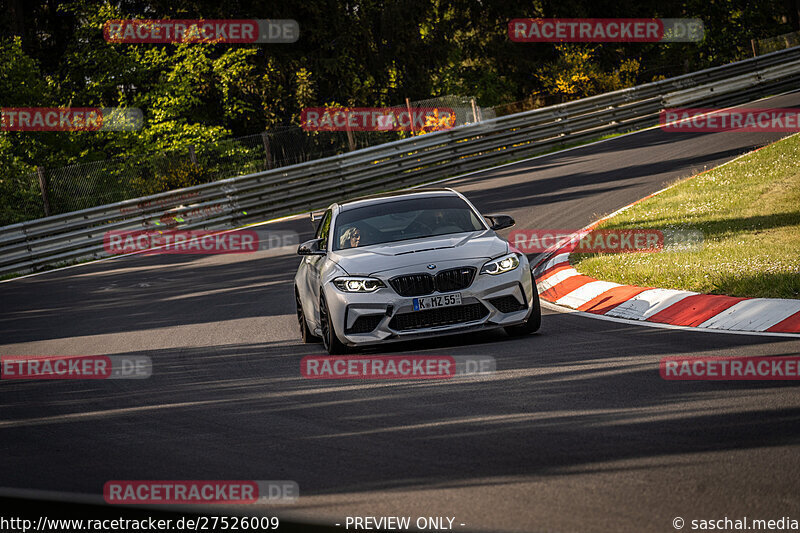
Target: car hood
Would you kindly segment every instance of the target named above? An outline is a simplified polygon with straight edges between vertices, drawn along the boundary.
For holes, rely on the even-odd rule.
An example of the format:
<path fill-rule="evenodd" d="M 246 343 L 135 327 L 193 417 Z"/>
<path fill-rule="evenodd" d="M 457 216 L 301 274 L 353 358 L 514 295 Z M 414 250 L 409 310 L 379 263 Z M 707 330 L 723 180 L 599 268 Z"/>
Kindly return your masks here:
<path fill-rule="evenodd" d="M 491 259 L 508 252 L 508 243 L 499 237 L 491 230 L 479 231 L 481 232 L 464 233 L 389 243 L 336 251 L 331 254 L 331 258 L 350 275 L 372 275 L 391 270 L 402 269 L 419 265 L 424 266 L 431 263 L 443 263 L 458 260 Z"/>

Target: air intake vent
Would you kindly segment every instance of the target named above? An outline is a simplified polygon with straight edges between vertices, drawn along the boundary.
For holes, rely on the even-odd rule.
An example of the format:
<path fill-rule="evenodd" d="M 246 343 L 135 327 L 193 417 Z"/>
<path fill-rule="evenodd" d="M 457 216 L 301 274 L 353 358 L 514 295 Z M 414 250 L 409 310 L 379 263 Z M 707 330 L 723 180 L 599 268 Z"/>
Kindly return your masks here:
<path fill-rule="evenodd" d="M 474 303 L 465 305 L 446 307 L 435 309 L 397 314 L 390 322 L 389 327 L 398 331 L 404 331 L 439 326 L 450 325 L 475 321 L 480 320 L 488 314 L 488 310 L 482 303 Z"/>
<path fill-rule="evenodd" d="M 502 313 L 509 313 L 526 309 L 526 306 L 519 302 L 515 296 L 511 295 L 507 295 L 505 296 L 489 299 L 489 302 Z"/>
<path fill-rule="evenodd" d="M 345 333 L 351 334 L 368 333 L 373 331 L 384 317 L 386 314 L 380 314 L 378 315 L 363 315 L 358 317 L 350 328 L 346 329 Z"/>

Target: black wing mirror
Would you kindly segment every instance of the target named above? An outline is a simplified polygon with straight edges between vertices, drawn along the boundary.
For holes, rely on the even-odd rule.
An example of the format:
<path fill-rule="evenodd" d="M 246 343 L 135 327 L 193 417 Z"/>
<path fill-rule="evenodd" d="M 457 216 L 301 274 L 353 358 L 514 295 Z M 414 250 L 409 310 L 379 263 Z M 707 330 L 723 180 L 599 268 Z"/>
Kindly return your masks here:
<path fill-rule="evenodd" d="M 319 238 L 316 238 L 303 243 L 298 247 L 297 254 L 305 256 L 314 255 L 325 255 L 327 251 L 320 249 L 320 245 L 323 239 Z"/>
<path fill-rule="evenodd" d="M 510 216 L 506 215 L 486 215 L 485 218 L 491 221 L 490 225 L 491 229 L 496 231 L 514 226 L 516 221 Z"/>

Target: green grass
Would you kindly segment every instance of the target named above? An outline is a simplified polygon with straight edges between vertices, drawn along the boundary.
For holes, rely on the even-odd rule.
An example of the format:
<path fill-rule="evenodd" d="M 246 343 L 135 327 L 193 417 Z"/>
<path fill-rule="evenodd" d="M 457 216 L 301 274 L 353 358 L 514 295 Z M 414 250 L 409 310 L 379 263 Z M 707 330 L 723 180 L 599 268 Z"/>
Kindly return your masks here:
<path fill-rule="evenodd" d="M 730 163 L 679 183 L 667 190 L 630 208 L 602 224 L 600 228 L 698 229 L 705 235 L 702 247 L 695 251 L 668 249 L 658 253 L 595 254 L 575 254 L 571 259 L 579 272 L 599 279 L 634 285 L 689 290 L 702 293 L 749 297 L 800 298 L 800 164 L 800 135 L 794 135 Z"/>

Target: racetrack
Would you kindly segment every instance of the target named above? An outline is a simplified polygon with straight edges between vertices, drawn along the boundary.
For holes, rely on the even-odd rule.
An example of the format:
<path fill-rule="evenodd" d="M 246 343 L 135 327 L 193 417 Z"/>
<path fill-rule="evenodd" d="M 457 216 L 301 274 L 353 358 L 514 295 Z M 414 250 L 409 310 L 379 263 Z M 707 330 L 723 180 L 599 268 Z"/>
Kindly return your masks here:
<path fill-rule="evenodd" d="M 36 382 L 0 382 L 0 451 L 11 465 L 0 472 L 0 486 L 98 494 L 110 479 L 290 479 L 299 482 L 302 499 L 281 514 L 331 525 L 348 515 L 451 516 L 461 531 L 673 531 L 672 518 L 800 518 L 800 389 L 791 382 L 666 382 L 659 377 L 658 360 L 669 355 L 750 356 L 800 354 L 800 339 L 707 333 L 622 324 L 545 310 L 540 334 L 513 340 L 500 331 L 392 346 L 367 353 L 459 355 L 491 355 L 497 359 L 497 372 L 491 376 L 430 382 L 311 381 L 300 378 L 300 357 L 323 353 L 321 345 L 300 345 L 291 285 L 298 259 L 290 249 L 245 255 L 186 256 L 168 255 L 136 256 L 90 264 L 0 284 L 0 354 L 67 355 L 100 354 L 148 355 L 153 361 L 153 377 L 143 380 Z M 445 184 L 465 194 L 484 214 L 505 213 L 517 219 L 516 228 L 577 229 L 670 183 L 787 135 L 776 133 L 671 133 L 654 129 L 462 177 Z M 753 107 L 800 107 L 800 92 L 757 102 Z M 275 224 L 273 229 L 292 229 L 308 239 L 312 228 L 305 217 Z"/>

